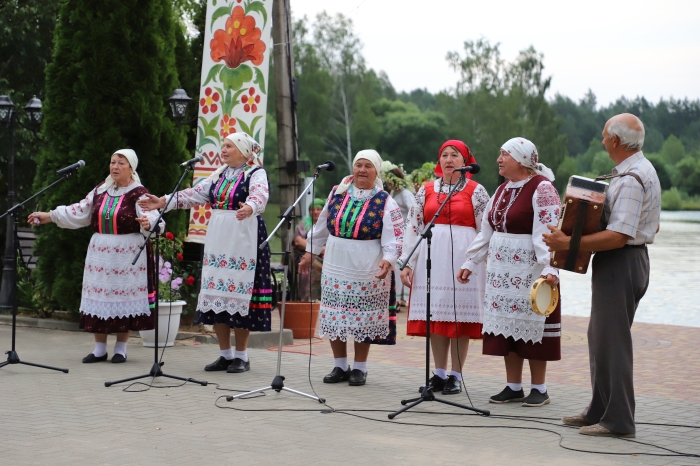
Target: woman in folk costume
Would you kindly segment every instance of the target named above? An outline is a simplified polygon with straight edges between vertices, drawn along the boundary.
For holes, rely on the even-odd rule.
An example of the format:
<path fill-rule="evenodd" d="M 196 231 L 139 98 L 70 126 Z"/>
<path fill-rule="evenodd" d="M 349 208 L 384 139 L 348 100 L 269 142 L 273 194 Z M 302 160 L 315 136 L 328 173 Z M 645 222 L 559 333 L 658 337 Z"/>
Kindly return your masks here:
<path fill-rule="evenodd" d="M 325 204 L 323 199 L 315 198 L 309 208 L 309 215 L 297 226 L 293 240 L 295 265 L 298 264 L 305 253 L 307 242 L 307 237 L 313 226 L 317 221 L 320 214 Z M 322 265 L 322 253 L 316 259 L 313 270 L 308 273 L 300 273 L 298 286 L 299 292 L 299 300 L 303 302 L 320 299 L 320 272 Z"/>
<path fill-rule="evenodd" d="M 49 212 L 35 212 L 29 215 L 28 223 L 35 225 L 53 222 L 60 228 L 75 229 L 90 226 L 94 232 L 89 244 L 85 262 L 80 309 L 80 328 L 94 334 L 95 346 L 94 351 L 83 358 L 83 363 L 107 361 L 107 335 L 114 332 L 117 336 L 111 363 L 124 363 L 127 357 L 126 349 L 130 330 L 152 330 L 155 323 L 152 310 L 156 297 L 156 275 L 151 244 L 147 243 L 147 254 L 141 254 L 136 264 L 131 263 L 151 226 L 158 216 L 157 212 L 143 212 L 136 202 L 149 192 L 141 184 L 136 170 L 138 163 L 136 153 L 130 149 L 122 149 L 112 154 L 110 162 L 110 175 L 78 203 L 67 206 L 59 206 Z"/>
<path fill-rule="evenodd" d="M 489 401 L 494 403 L 521 402 L 523 406 L 542 406 L 550 402 L 545 383 L 547 361 L 560 360 L 561 310 L 561 298 L 553 313 L 546 318 L 533 312 L 529 297 L 532 283 L 542 276 L 551 287 L 559 284 L 558 269 L 549 266 L 550 256 L 541 234 L 549 231 L 546 225 L 557 225 L 560 213 L 560 198 L 552 183 L 554 176 L 551 170 L 539 162 L 536 147 L 526 139 L 518 137 L 508 141 L 502 146 L 498 159 L 499 173 L 509 181 L 500 186 L 486 207 L 481 231 L 466 253 L 466 261 L 457 275 L 461 283 L 471 282 L 470 276 L 478 271 L 478 265 L 487 259 L 486 286 L 484 305 L 483 354 L 505 357 L 507 385 L 502 392 L 491 397 Z M 528 359 L 531 375 L 531 393 L 525 398 L 522 386 L 522 371 L 524 359 Z"/>
<path fill-rule="evenodd" d="M 398 205 L 384 189 L 380 178 L 381 158 L 375 150 L 362 150 L 356 155 L 353 162 L 353 175 L 345 177 L 339 186 L 333 188 L 315 226 L 307 240 L 307 251 L 299 265 L 300 273 L 310 269 L 312 257 L 326 247 L 321 281 L 322 287 L 320 316 L 321 326 L 320 335 L 328 335 L 334 356 L 335 367 L 324 379 L 325 384 L 347 381 L 354 386 L 364 385 L 367 377 L 367 360 L 371 342 L 392 344 L 390 333 L 393 327 L 395 334 L 395 321 L 390 322 L 391 272 L 401 252 L 403 232 L 403 221 Z M 348 365 L 347 350 L 347 338 L 354 339 L 355 356 L 352 371 Z"/>
<path fill-rule="evenodd" d="M 441 390 L 444 395 L 461 393 L 462 368 L 466 358 L 470 338 L 481 339 L 483 313 L 482 306 L 484 295 L 484 264 L 478 265 L 478 279 L 468 284 L 455 283 L 452 264 L 460 265 L 467 250 L 481 228 L 482 215 L 489 199 L 486 189 L 471 179 L 472 173 L 466 173 L 466 182 L 457 183 L 461 176 L 453 170 L 476 162 L 465 142 L 457 140 L 447 140 L 440 148 L 435 173 L 439 179 L 425 183 L 416 194 L 416 206 L 410 209 L 405 234 L 405 245 L 400 263 L 405 263 L 409 254 L 425 226 L 432 218 L 451 190 L 455 193 L 436 220 L 433 236 L 431 254 L 434 266 L 431 271 L 431 344 L 436 370 L 429 383 L 431 390 Z M 411 289 L 407 333 L 412 336 L 426 336 L 426 306 L 427 278 L 425 264 L 427 253 L 427 242 L 423 241 L 401 273 L 401 281 Z M 447 372 L 448 352 L 451 357 L 451 372 Z"/>
<path fill-rule="evenodd" d="M 176 203 L 172 202 L 168 209 L 187 209 L 210 202 L 212 209 L 212 216 L 209 221 L 204 250 L 201 286 L 197 307 L 196 322 L 213 326 L 220 346 L 220 358 L 205 367 L 206 371 L 244 372 L 250 369 L 247 347 L 250 331 L 271 331 L 271 303 L 270 250 L 268 246 L 261 250 L 259 246 L 267 236 L 266 225 L 261 215 L 265 209 L 269 195 L 267 176 L 258 159 L 261 146 L 246 133 L 238 132 L 229 135 L 223 140 L 221 154 L 224 165 L 194 187 L 176 193 Z M 163 208 L 166 202 L 165 197 L 158 198 L 149 194 L 149 200 L 141 202 L 142 207 L 150 209 Z M 236 347 L 234 352 L 231 346 L 231 328 L 234 329 Z"/>

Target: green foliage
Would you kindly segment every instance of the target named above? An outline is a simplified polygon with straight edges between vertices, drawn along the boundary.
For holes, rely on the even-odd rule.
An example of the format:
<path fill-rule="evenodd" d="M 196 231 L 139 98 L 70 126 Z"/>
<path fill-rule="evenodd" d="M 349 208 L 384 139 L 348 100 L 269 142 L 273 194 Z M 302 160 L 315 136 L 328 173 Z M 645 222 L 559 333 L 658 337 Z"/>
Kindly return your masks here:
<path fill-rule="evenodd" d="M 677 188 L 674 187 L 669 190 L 662 191 L 662 210 L 670 210 L 674 211 L 678 210 L 682 210 L 683 202 L 680 194 Z"/>
<path fill-rule="evenodd" d="M 598 176 L 603 175 L 610 174 L 615 166 L 615 162 L 611 159 L 606 151 L 599 151 L 594 157 L 592 162 L 591 167 L 592 172 L 597 174 Z"/>
<path fill-rule="evenodd" d="M 661 158 L 668 164 L 675 165 L 686 157 L 685 147 L 681 141 L 674 135 L 670 135 L 663 144 L 660 151 Z"/>
<path fill-rule="evenodd" d="M 559 193 L 563 195 L 569 179 L 573 175 L 578 175 L 578 168 L 576 160 L 571 157 L 566 156 L 557 169 L 555 175 L 555 186 Z"/>
<path fill-rule="evenodd" d="M 669 190 L 673 186 L 672 181 L 671 175 L 669 171 L 669 165 L 667 165 L 659 155 L 653 154 L 645 154 L 645 156 L 652 164 L 656 172 L 659 179 L 662 190 Z"/>
<path fill-rule="evenodd" d="M 692 157 L 686 157 L 675 166 L 676 172 L 673 181 L 673 185 L 682 191 L 690 195 L 696 195 L 700 194 L 700 161 Z"/>
<path fill-rule="evenodd" d="M 178 162 L 186 159 L 185 138 L 168 117 L 167 99 L 178 83 L 175 55 L 177 25 L 174 17 L 171 0 L 154 0 L 146 2 L 135 0 L 66 0 L 62 2 L 54 38 L 55 44 L 52 63 L 47 69 L 44 133 L 49 143 L 39 156 L 35 184 L 38 189 L 54 179 L 56 169 L 80 159 L 85 160 L 88 168 L 81 170 L 76 178 L 55 188 L 40 201 L 44 209 L 78 201 L 108 174 L 109 157 L 117 148 L 132 147 L 140 158 L 138 170 L 144 185 L 158 195 L 169 191 L 179 176 Z M 80 295 L 83 260 L 90 233 L 87 228 L 79 231 L 58 230 L 53 224 L 40 229 L 36 246 L 41 256 L 37 272 L 49 295 L 64 308 L 77 311 Z M 180 211 L 166 216 L 170 229 L 178 233 L 184 231 L 186 212 Z"/>

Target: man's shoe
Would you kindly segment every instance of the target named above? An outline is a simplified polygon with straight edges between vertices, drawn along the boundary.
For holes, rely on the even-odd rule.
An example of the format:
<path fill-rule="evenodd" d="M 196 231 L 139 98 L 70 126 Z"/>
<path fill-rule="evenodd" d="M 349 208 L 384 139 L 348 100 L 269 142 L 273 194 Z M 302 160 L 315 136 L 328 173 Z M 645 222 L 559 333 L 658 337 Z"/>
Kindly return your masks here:
<path fill-rule="evenodd" d="M 113 363 L 122 363 L 126 362 L 127 359 L 126 356 L 122 355 L 118 353 L 115 353 L 112 358 L 111 361 Z"/>
<path fill-rule="evenodd" d="M 595 424 L 588 426 L 584 426 L 579 429 L 579 433 L 584 435 L 595 436 L 611 437 L 628 438 L 634 438 L 636 437 L 635 433 L 629 433 L 627 434 L 614 432 L 604 427 L 599 424 Z"/>
<path fill-rule="evenodd" d="M 360 386 L 365 385 L 367 376 L 367 372 L 364 372 L 358 369 L 353 369 L 350 373 L 348 381 L 350 386 Z"/>
<path fill-rule="evenodd" d="M 233 360 L 228 360 L 221 355 L 216 361 L 212 363 L 205 366 L 204 371 L 226 371 L 229 366 Z"/>
<path fill-rule="evenodd" d="M 250 361 L 244 361 L 240 358 L 234 358 L 230 363 L 227 369 L 227 373 L 239 373 L 251 370 L 250 369 Z"/>
<path fill-rule="evenodd" d="M 531 393 L 523 401 L 522 406 L 527 407 L 538 407 L 543 406 L 550 403 L 550 398 L 546 391 L 543 395 L 539 390 L 535 389 L 531 389 Z"/>
<path fill-rule="evenodd" d="M 329 384 L 343 382 L 348 381 L 351 372 L 350 367 L 346 370 L 336 366 L 331 372 L 323 378 L 323 382 Z"/>
<path fill-rule="evenodd" d="M 566 416 L 561 419 L 563 424 L 571 426 L 580 427 L 588 426 L 593 425 L 587 421 L 581 414 L 573 416 Z"/>
<path fill-rule="evenodd" d="M 442 390 L 442 395 L 452 395 L 460 393 L 462 390 L 461 384 L 461 380 L 458 380 L 455 375 L 450 375 L 446 381 L 443 389 Z"/>
<path fill-rule="evenodd" d="M 490 397 L 489 402 L 499 404 L 511 402 L 518 402 L 523 401 L 524 397 L 524 391 L 521 389 L 516 392 L 509 388 L 511 387 L 506 386 L 504 390 L 498 394 Z"/>
<path fill-rule="evenodd" d="M 82 359 L 83 364 L 84 363 L 94 363 L 99 362 L 106 361 L 108 357 L 107 353 L 100 357 L 96 357 L 92 352 Z"/>
<path fill-rule="evenodd" d="M 444 388 L 447 379 L 443 379 L 435 374 L 434 376 L 429 379 L 428 386 L 433 392 L 440 391 Z M 422 393 L 425 385 L 419 386 L 419 393 Z"/>

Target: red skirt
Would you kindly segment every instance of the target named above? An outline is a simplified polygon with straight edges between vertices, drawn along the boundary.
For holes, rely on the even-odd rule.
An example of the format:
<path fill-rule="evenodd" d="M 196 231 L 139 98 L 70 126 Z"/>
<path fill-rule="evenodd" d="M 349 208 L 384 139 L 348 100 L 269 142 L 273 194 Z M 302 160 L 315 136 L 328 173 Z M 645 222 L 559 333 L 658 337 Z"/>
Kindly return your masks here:
<path fill-rule="evenodd" d="M 482 323 L 459 322 L 457 323 L 453 322 L 431 321 L 430 329 L 432 334 L 437 334 L 449 338 L 457 338 L 465 336 L 471 339 L 482 339 Z M 407 324 L 407 336 L 426 336 L 426 321 L 422 320 L 409 320 Z"/>

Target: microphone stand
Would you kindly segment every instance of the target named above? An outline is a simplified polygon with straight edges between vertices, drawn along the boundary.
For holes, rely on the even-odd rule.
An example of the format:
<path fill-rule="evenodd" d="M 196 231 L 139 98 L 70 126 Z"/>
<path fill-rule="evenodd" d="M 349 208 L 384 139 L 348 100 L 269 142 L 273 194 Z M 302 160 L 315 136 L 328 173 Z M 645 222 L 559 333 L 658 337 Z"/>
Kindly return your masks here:
<path fill-rule="evenodd" d="M 11 231 L 6 232 L 7 235 L 12 235 L 14 244 L 13 251 L 13 261 L 14 265 L 12 269 L 13 278 L 12 280 L 13 286 L 11 291 L 12 311 L 12 337 L 11 350 L 5 352 L 8 356 L 7 361 L 0 363 L 0 368 L 10 364 L 21 364 L 69 373 L 69 369 L 58 368 L 29 362 L 25 361 L 21 361 L 16 351 L 16 320 L 18 309 L 18 287 L 17 278 L 18 256 L 17 252 L 20 247 L 18 236 L 19 216 L 20 209 L 26 204 L 46 191 L 63 182 L 75 174 L 78 167 L 75 167 L 62 175 L 60 178 L 22 202 L 8 209 L 5 213 L 0 216 L 0 220 L 8 215 L 12 215 L 13 221 Z"/>
<path fill-rule="evenodd" d="M 264 392 L 268 390 L 274 390 L 278 393 L 283 390 L 318 401 L 320 403 L 325 403 L 325 399 L 296 390 L 284 386 L 285 377 L 281 375 L 281 363 L 283 340 L 283 334 L 286 302 L 288 270 L 291 263 L 291 231 L 293 215 L 295 208 L 301 200 L 310 190 L 319 177 L 320 173 L 317 168 L 313 176 L 313 180 L 308 184 L 306 188 L 291 206 L 280 216 L 281 220 L 275 228 L 260 246 L 260 249 L 263 249 L 281 226 L 286 222 L 288 231 L 286 248 L 283 254 L 283 266 L 284 270 L 279 334 L 276 374 L 271 384 L 268 386 L 233 396 L 227 396 L 225 401 L 229 401 L 256 393 Z"/>
<path fill-rule="evenodd" d="M 491 411 L 478 409 L 435 397 L 429 385 L 430 376 L 431 352 L 430 338 L 431 334 L 431 313 L 430 309 L 431 299 L 431 248 L 432 230 L 442 210 L 452 197 L 458 185 L 462 184 L 465 180 L 465 173 L 462 172 L 459 179 L 450 191 L 448 195 L 431 220 L 425 227 L 418 240 L 411 251 L 401 269 L 402 271 L 407 265 L 409 260 L 424 239 L 427 240 L 426 273 L 427 282 L 426 299 L 426 352 L 425 383 L 420 397 L 406 400 L 401 400 L 401 403 L 404 407 L 393 413 L 388 415 L 388 419 L 394 419 L 397 415 L 410 409 L 425 401 L 433 401 L 473 411 L 489 417 Z"/>
<path fill-rule="evenodd" d="M 159 344 L 159 302 L 158 298 L 157 281 L 156 283 L 156 297 L 154 310 L 155 316 L 155 328 L 154 361 L 149 373 L 142 375 L 127 378 L 111 382 L 105 382 L 105 387 L 109 387 L 112 385 L 130 381 L 150 377 L 154 379 L 157 377 L 165 377 L 199 384 L 206 387 L 208 382 L 199 380 L 171 375 L 163 373 L 161 369 L 165 362 L 159 362 L 158 354 Z M 159 243 L 157 240 L 160 230 L 159 224 L 163 216 L 185 177 L 194 167 L 196 160 L 191 160 L 187 164 L 183 173 L 171 193 L 157 219 L 151 226 L 149 233 L 141 245 L 131 264 L 135 265 L 151 237 L 155 233 L 156 237 L 154 255 L 154 267 L 158 268 L 159 250 Z M 165 349 L 165 342 L 163 347 Z"/>

